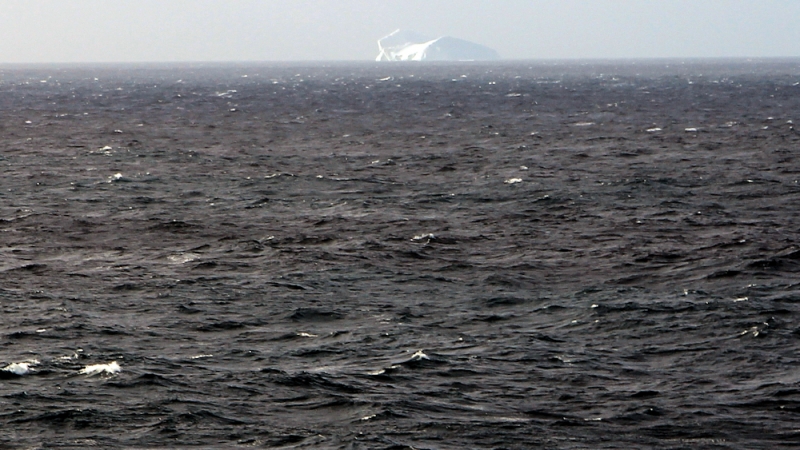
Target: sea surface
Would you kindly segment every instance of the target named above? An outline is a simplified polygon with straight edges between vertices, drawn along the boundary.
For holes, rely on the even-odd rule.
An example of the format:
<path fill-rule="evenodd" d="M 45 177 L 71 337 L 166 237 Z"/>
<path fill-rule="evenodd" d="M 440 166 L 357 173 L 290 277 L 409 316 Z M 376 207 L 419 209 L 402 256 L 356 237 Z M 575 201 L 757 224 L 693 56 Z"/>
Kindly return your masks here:
<path fill-rule="evenodd" d="M 800 131 L 800 60 L 652 60 L 648 61 L 550 61 L 455 64 L 245 64 L 0 66 L 0 449 L 92 448 L 549 449 L 767 449 L 800 448 Z"/>

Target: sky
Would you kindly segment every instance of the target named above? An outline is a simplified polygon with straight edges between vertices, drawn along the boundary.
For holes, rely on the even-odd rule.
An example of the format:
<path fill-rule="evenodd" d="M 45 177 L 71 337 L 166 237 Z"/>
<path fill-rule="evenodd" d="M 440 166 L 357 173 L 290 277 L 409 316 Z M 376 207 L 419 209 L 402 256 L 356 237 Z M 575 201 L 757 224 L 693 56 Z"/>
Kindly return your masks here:
<path fill-rule="evenodd" d="M 570 59 L 732 57 L 800 57 L 800 0 L 342 0 L 0 0 L 0 63 L 266 61 L 332 61 L 373 60 L 378 54 L 376 40 L 397 29 L 407 29 L 435 37 L 447 35 L 479 43 L 497 50 L 504 59 Z"/>

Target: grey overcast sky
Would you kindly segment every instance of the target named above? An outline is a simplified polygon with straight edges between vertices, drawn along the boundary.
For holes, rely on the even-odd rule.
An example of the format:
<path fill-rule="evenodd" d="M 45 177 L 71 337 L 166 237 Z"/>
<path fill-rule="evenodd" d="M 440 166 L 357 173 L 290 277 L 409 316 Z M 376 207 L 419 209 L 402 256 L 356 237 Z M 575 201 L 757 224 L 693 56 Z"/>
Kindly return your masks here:
<path fill-rule="evenodd" d="M 0 63 L 53 62 L 262 61 L 371 60 L 377 55 L 377 39 L 401 27 L 432 36 L 449 35 L 495 48 L 505 59 L 710 57 L 800 57 L 800 0 L 330 0 L 0 0 Z"/>

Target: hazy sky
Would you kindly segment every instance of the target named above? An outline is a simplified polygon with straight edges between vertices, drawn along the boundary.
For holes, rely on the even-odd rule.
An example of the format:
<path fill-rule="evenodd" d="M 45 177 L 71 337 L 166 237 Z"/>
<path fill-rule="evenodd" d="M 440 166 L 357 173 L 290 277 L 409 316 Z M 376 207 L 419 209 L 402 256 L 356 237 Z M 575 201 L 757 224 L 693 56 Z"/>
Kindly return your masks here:
<path fill-rule="evenodd" d="M 0 63 L 31 62 L 206 61 L 372 60 L 377 54 L 376 40 L 398 28 L 408 29 L 433 36 L 450 35 L 492 47 L 506 59 L 686 57 L 800 57 L 800 0 L 349 0 L 0 0 Z"/>

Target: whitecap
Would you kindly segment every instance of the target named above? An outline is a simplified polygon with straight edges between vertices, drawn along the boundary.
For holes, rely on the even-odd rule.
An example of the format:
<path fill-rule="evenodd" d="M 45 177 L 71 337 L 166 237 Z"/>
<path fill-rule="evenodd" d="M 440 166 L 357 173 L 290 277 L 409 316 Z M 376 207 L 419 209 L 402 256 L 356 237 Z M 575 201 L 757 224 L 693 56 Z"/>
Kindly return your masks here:
<path fill-rule="evenodd" d="M 740 337 L 746 335 L 750 333 L 755 337 L 759 336 L 761 330 L 759 330 L 758 326 L 753 326 L 751 328 L 740 333 Z"/>
<path fill-rule="evenodd" d="M 16 363 L 12 363 L 3 368 L 2 370 L 19 376 L 23 376 L 31 372 L 31 367 L 36 365 L 40 362 L 36 360 L 31 360 L 23 362 Z"/>
<path fill-rule="evenodd" d="M 505 184 L 512 184 L 521 183 L 523 180 L 520 178 L 511 178 L 504 181 Z"/>
<path fill-rule="evenodd" d="M 435 239 L 436 238 L 434 234 L 430 233 L 426 234 L 415 235 L 411 240 L 414 241 L 418 241 Z"/>
<path fill-rule="evenodd" d="M 429 356 L 425 354 L 423 350 L 419 350 L 411 356 L 410 361 L 430 360 Z"/>
<path fill-rule="evenodd" d="M 690 128 L 685 128 L 685 132 L 690 132 L 694 133 L 698 132 L 698 128 L 692 127 L 688 127 Z"/>
<path fill-rule="evenodd" d="M 98 375 L 106 374 L 111 375 L 121 372 L 121 368 L 116 361 L 106 364 L 100 364 L 90 365 L 83 368 L 79 373 L 82 374 L 91 376 Z"/>
<path fill-rule="evenodd" d="M 202 255 L 195 253 L 181 253 L 179 254 L 175 254 L 167 256 L 167 259 L 171 262 L 177 264 L 182 264 L 190 262 L 195 260 Z"/>
<path fill-rule="evenodd" d="M 74 355 L 68 356 L 61 356 L 54 359 L 57 361 L 70 361 L 75 360 L 79 358 L 79 355 L 76 353 L 72 354 Z"/>

